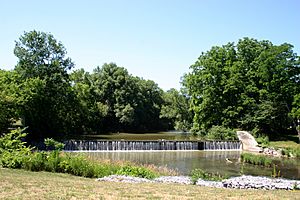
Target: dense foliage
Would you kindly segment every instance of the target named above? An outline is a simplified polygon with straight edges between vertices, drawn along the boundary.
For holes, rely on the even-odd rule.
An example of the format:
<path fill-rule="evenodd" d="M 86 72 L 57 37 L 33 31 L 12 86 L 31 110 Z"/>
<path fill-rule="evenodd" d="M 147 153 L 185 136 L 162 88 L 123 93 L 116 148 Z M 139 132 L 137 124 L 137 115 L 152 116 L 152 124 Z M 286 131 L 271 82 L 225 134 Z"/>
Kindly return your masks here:
<path fill-rule="evenodd" d="M 71 87 L 68 72 L 74 65 L 70 58 L 66 58 L 66 51 L 63 45 L 54 38 L 51 34 L 47 34 L 42 32 L 33 31 L 24 33 L 16 43 L 14 51 L 19 60 L 15 70 L 20 76 L 19 80 L 24 81 L 35 79 L 41 80 L 43 84 L 38 88 L 36 90 L 36 95 L 28 101 L 26 102 L 26 106 L 22 110 L 22 116 L 25 120 L 23 125 L 28 126 L 28 131 L 33 134 L 28 135 L 34 138 L 42 138 L 52 136 L 57 136 L 62 133 L 71 133 L 75 131 L 76 123 L 78 119 L 76 108 L 76 99 Z"/>
<path fill-rule="evenodd" d="M 164 104 L 162 105 L 160 117 L 165 119 L 169 119 L 170 127 L 175 127 L 175 129 L 179 130 L 188 131 L 191 129 L 192 125 L 192 120 L 193 116 L 189 109 L 189 105 L 190 101 L 189 97 L 184 94 L 184 93 L 180 92 L 175 89 L 171 89 L 169 90 L 163 94 Z"/>
<path fill-rule="evenodd" d="M 300 59 L 293 51 L 293 46 L 289 44 L 274 45 L 269 41 L 259 41 L 247 38 L 242 39 L 236 44 L 232 43 L 219 47 L 214 47 L 206 53 L 202 53 L 196 62 L 191 67 L 191 72 L 184 76 L 182 90 L 171 89 L 166 92 L 159 88 L 155 82 L 131 75 L 126 69 L 111 63 L 96 68 L 91 72 L 87 72 L 82 69 L 70 71 L 75 65 L 68 56 L 65 47 L 50 34 L 36 31 L 24 33 L 16 43 L 14 52 L 19 60 L 14 70 L 10 71 L 0 70 L 0 133 L 6 132 L 10 128 L 17 125 L 27 127 L 29 139 L 42 141 L 44 138 L 51 137 L 60 139 L 78 134 L 99 134 L 111 132 L 150 132 L 175 129 L 185 131 L 192 131 L 210 139 L 234 139 L 233 129 L 238 128 L 251 131 L 258 134 L 265 133 L 271 136 L 297 130 L 300 138 L 300 83 Z"/>
<path fill-rule="evenodd" d="M 162 96 L 163 92 L 153 81 L 141 79 L 141 78 L 130 75 L 125 68 L 119 67 L 113 63 L 105 64 L 101 67 L 97 67 L 91 74 L 84 71 L 83 69 L 74 71 L 71 75 L 73 89 L 77 95 L 80 104 L 81 122 L 84 126 L 85 132 L 98 132 L 96 133 L 110 132 L 131 131 L 131 132 L 154 131 L 165 129 L 164 122 L 160 118 L 161 107 L 164 101 Z"/>
<path fill-rule="evenodd" d="M 191 67 L 191 72 L 184 77 L 184 84 L 191 98 L 191 107 L 194 113 L 193 124 L 193 132 L 199 132 L 209 129 L 215 125 L 233 128 L 240 128 L 246 130 L 254 130 L 258 133 L 275 134 L 279 134 L 286 133 L 290 130 L 295 130 L 298 115 L 300 86 L 300 59 L 293 51 L 293 46 L 289 44 L 274 45 L 269 41 L 260 41 L 253 39 L 246 38 L 239 40 L 237 44 L 229 43 L 227 45 L 212 47 L 211 50 L 201 54 L 197 61 Z"/>
<path fill-rule="evenodd" d="M 10 71 L 0 70 L 0 133 L 6 132 L 8 128 L 18 125 L 27 127 L 29 134 L 27 139 L 41 142 L 44 138 L 51 137 L 60 139 L 78 134 L 99 134 L 110 132 L 148 132 L 172 129 L 188 130 L 190 126 L 192 117 L 188 111 L 189 99 L 184 95 L 174 89 L 165 93 L 155 82 L 136 77 L 128 73 L 126 69 L 113 63 L 105 64 L 101 67 L 96 67 L 92 73 L 86 72 L 82 69 L 71 72 L 74 64 L 67 54 L 65 47 L 50 34 L 36 31 L 24 33 L 16 43 L 14 52 L 19 60 L 14 70 Z M 171 109 L 172 115 L 167 114 Z"/>

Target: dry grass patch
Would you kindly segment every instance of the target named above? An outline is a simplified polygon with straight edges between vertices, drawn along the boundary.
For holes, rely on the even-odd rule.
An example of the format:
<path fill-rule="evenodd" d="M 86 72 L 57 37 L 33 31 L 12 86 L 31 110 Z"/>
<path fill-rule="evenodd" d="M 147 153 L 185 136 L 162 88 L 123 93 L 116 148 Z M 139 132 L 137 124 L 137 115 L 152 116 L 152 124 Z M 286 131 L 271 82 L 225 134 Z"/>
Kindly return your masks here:
<path fill-rule="evenodd" d="M 31 172 L 20 170 L 4 169 L 0 169 L 0 199 L 28 199 L 32 200 L 39 199 L 184 199 L 257 199 L 296 199 L 300 197 L 300 192 L 296 191 L 274 191 L 252 190 L 244 190 L 222 189 L 213 188 L 190 185 L 162 184 L 145 183 L 141 184 L 118 183 L 106 182 L 98 182 L 93 179 L 78 177 L 66 174 L 51 173 L 45 172 Z"/>

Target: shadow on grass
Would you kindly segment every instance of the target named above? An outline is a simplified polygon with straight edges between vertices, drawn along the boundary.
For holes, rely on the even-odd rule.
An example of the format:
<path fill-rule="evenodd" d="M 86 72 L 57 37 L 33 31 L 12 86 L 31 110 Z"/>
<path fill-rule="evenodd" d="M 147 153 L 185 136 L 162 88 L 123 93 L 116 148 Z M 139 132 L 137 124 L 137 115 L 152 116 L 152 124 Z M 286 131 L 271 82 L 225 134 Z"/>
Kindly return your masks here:
<path fill-rule="evenodd" d="M 270 137 L 270 141 L 291 141 L 295 142 L 299 144 L 299 139 L 298 135 L 274 135 L 276 136 L 271 137 L 273 136 Z"/>

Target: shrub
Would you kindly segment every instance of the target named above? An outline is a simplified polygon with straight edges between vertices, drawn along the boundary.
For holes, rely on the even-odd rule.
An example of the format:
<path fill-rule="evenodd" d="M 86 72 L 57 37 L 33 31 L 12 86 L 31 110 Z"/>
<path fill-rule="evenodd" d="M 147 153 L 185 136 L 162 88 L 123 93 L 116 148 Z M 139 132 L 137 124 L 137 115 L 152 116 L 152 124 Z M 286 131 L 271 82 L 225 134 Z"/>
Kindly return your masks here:
<path fill-rule="evenodd" d="M 210 173 L 198 168 L 199 169 L 196 169 L 192 170 L 190 174 L 193 184 L 195 184 L 198 180 L 199 179 L 207 180 L 218 181 L 228 178 L 227 176 L 224 176 L 218 173 Z"/>
<path fill-rule="evenodd" d="M 212 128 L 208 130 L 208 132 L 206 136 L 207 139 L 216 140 L 235 140 L 239 139 L 237 137 L 236 131 L 228 128 L 226 128 L 222 126 L 212 126 Z"/>
<path fill-rule="evenodd" d="M 121 175 L 125 175 L 139 177 L 143 178 L 152 179 L 158 176 L 159 175 L 150 170 L 146 168 L 137 166 L 126 165 L 124 166 L 123 166 L 115 173 Z"/>
<path fill-rule="evenodd" d="M 18 169 L 16 168 L 21 168 L 22 164 L 22 160 L 23 160 L 24 153 L 19 151 L 10 152 L 8 151 L 3 151 L 0 158 L 1 162 L 0 163 L 2 167 L 11 168 Z"/>
<path fill-rule="evenodd" d="M 46 146 L 46 147 L 51 148 L 51 147 L 55 149 L 53 150 L 59 151 L 63 150 L 64 146 L 65 146 L 64 144 L 54 140 L 55 139 L 50 138 L 46 138 L 44 141 L 44 142 Z"/>
<path fill-rule="evenodd" d="M 45 167 L 46 171 L 57 172 L 64 172 L 65 170 L 61 168 L 61 164 L 62 158 L 60 157 L 60 153 L 63 148 L 64 148 L 64 144 L 54 140 L 55 139 L 50 138 L 46 138 L 44 141 L 45 144 L 48 149 L 53 149 L 49 154 L 48 152 L 47 160 L 45 164 L 46 165 Z"/>
<path fill-rule="evenodd" d="M 47 158 L 48 154 L 44 152 L 34 152 L 30 154 L 23 158 L 22 168 L 26 170 L 33 171 L 41 171 L 46 170 L 46 168 Z"/>
<path fill-rule="evenodd" d="M 31 154 L 31 150 L 34 148 L 26 147 L 25 145 L 26 143 L 21 141 L 28 134 L 24 133 L 23 134 L 24 129 L 20 129 L 13 130 L 9 133 L 6 134 L 0 138 L 0 163 L 2 167 L 15 168 L 21 168 L 24 157 L 25 157 Z"/>
<path fill-rule="evenodd" d="M 263 147 L 267 147 L 269 144 L 269 137 L 267 136 L 260 136 L 256 138 L 257 143 L 261 145 Z"/>
<path fill-rule="evenodd" d="M 64 172 L 79 176 L 89 177 L 91 177 L 89 178 L 98 176 L 93 172 L 95 172 L 94 169 L 95 166 L 89 161 L 85 158 L 81 156 L 77 155 L 73 156 L 67 156 L 65 155 L 63 160 L 62 161 L 60 166 L 63 170 Z"/>
<path fill-rule="evenodd" d="M 61 172 L 72 174 L 78 176 L 82 176 L 90 178 L 97 178 L 110 175 L 115 174 L 120 167 L 116 165 L 104 163 L 99 163 L 92 160 L 90 160 L 85 157 L 81 155 L 79 155 L 65 154 L 65 155 L 61 157 L 61 161 L 59 165 Z"/>

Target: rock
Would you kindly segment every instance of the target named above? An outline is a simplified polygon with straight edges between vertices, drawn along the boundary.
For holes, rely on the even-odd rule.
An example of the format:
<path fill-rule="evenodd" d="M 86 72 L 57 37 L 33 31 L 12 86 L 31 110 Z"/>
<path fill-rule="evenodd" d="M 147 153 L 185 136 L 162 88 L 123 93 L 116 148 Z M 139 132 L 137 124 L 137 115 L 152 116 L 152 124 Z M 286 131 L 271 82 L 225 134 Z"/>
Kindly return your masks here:
<path fill-rule="evenodd" d="M 223 185 L 223 187 L 228 188 L 237 188 L 258 189 L 263 189 L 270 190 L 279 189 L 290 190 L 294 189 L 295 185 L 299 185 L 300 181 L 290 180 L 283 179 L 279 178 L 274 179 L 274 178 L 261 177 L 257 176 L 239 176 L 241 177 L 236 177 L 228 179 L 222 181 Z"/>
<path fill-rule="evenodd" d="M 170 183 L 187 184 L 192 184 L 191 178 L 187 176 L 162 176 L 153 180 L 155 181 L 153 182 L 164 183 Z"/>
<path fill-rule="evenodd" d="M 250 189 L 277 190 L 292 190 L 296 187 L 300 190 L 300 181 L 283 179 L 281 178 L 273 178 L 254 176 L 248 176 L 242 175 L 244 176 L 234 177 L 221 181 L 210 181 L 199 179 L 196 183 L 196 185 L 220 188 L 227 188 L 246 189 Z M 97 181 L 111 181 L 115 182 L 138 183 L 157 183 L 188 184 L 192 184 L 191 178 L 187 176 L 162 176 L 153 180 L 142 178 L 128 176 L 118 175 L 113 175 L 101 178 L 98 178 Z"/>
<path fill-rule="evenodd" d="M 203 186 L 214 187 L 218 188 L 222 188 L 223 186 L 222 182 L 218 181 L 210 181 L 199 179 L 196 183 L 196 185 Z"/>
<path fill-rule="evenodd" d="M 105 181 L 118 182 L 135 183 L 154 182 L 148 179 L 136 177 L 120 175 L 111 175 L 106 177 L 96 179 L 96 181 Z"/>
<path fill-rule="evenodd" d="M 243 146 L 243 150 L 254 152 L 262 152 L 262 148 L 258 146 L 258 144 L 255 139 L 249 132 L 243 131 L 237 131 L 237 135 L 240 141 L 242 142 Z"/>
<path fill-rule="evenodd" d="M 280 150 L 277 150 L 271 147 L 272 148 L 264 148 L 262 153 L 266 155 L 274 156 L 277 157 L 281 157 L 282 155 Z"/>

